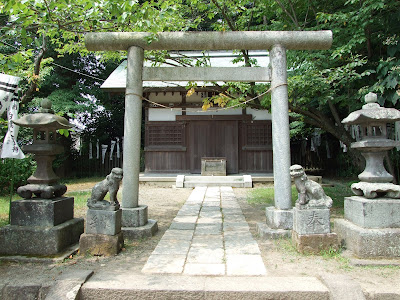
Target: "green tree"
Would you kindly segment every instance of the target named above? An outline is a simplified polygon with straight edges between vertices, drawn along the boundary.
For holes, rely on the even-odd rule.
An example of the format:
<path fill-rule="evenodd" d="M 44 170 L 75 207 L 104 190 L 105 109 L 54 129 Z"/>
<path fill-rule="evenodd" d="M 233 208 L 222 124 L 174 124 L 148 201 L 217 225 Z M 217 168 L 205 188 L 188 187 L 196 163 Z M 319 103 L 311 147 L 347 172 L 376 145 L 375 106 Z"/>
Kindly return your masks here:
<path fill-rule="evenodd" d="M 24 88 L 21 103 L 25 104 L 32 100 L 45 76 L 49 73 L 45 69 L 52 61 L 47 55 L 50 47 L 56 46 L 54 50 L 59 56 L 76 53 L 82 56 L 89 55 L 84 46 L 84 34 L 93 31 L 146 31 L 155 33 L 159 31 L 180 30 L 187 30 L 191 27 L 195 27 L 198 21 L 186 18 L 182 14 L 187 11 L 181 1 L 116 1 L 58 0 L 28 1 L 10 0 L 4 3 L 0 3 L 0 32 L 4 49 L 0 47 L 0 71 L 23 77 L 27 82 L 27 86 Z M 103 59 L 119 58 L 121 53 L 109 53 L 103 55 Z"/>
<path fill-rule="evenodd" d="M 337 1 L 275 0 L 242 1 L 238 0 L 224 1 L 213 0 L 209 1 L 191 0 L 192 4 L 202 3 L 201 7 L 207 12 L 207 17 L 213 20 L 212 30 L 320 30 L 329 29 L 333 31 L 333 44 L 331 49 L 323 51 L 288 51 L 289 87 L 289 105 L 291 112 L 292 127 L 300 126 L 302 132 L 305 124 L 322 129 L 349 146 L 353 139 L 340 121 L 350 112 L 361 107 L 364 95 L 370 91 L 378 92 L 380 104 L 399 107 L 400 83 L 399 65 L 400 51 L 400 2 L 393 0 L 341 0 Z M 253 97 L 260 93 L 261 89 L 253 84 L 245 85 L 230 85 L 232 94 L 237 93 Z M 257 99 L 249 105 L 268 107 L 269 100 L 266 96 L 264 99 Z M 247 51 L 241 50 L 242 58 L 246 65 L 252 65 Z M 224 103 L 224 105 L 244 101 L 244 96 Z M 360 162 L 360 154 L 351 152 L 355 162 Z M 218 104 L 220 99 L 214 102 Z"/>

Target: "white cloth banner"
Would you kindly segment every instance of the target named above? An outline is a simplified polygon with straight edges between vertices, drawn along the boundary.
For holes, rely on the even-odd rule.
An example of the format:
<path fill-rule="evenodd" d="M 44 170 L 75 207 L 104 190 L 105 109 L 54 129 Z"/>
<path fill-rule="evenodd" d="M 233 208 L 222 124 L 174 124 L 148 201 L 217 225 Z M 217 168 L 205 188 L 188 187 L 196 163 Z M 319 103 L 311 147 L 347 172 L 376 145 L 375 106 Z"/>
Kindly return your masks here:
<path fill-rule="evenodd" d="M 105 162 L 105 157 L 108 147 L 108 145 L 103 145 L 103 144 L 101 145 L 102 149 L 102 164 L 106 163 Z"/>
<path fill-rule="evenodd" d="M 110 160 L 113 160 L 113 154 L 116 143 L 116 141 L 111 141 L 110 157 Z"/>
<path fill-rule="evenodd" d="M 1 154 L 1 158 L 14 158 L 21 159 L 26 158 L 16 141 L 18 134 L 19 126 L 15 125 L 12 121 L 18 118 L 18 112 L 19 108 L 18 99 L 18 84 L 20 79 L 21 78 L 4 74 L 0 74 L 0 116 L 7 108 L 8 129 L 3 144 Z"/>
<path fill-rule="evenodd" d="M 24 154 L 16 141 L 17 135 L 18 137 L 19 126 L 15 125 L 12 121 L 18 118 L 18 113 L 19 105 L 17 101 L 12 101 L 11 105 L 8 108 L 8 130 L 5 137 L 2 148 L 1 158 L 12 158 L 21 159 L 26 158 Z"/>
<path fill-rule="evenodd" d="M 12 100 L 17 100 L 17 96 L 18 84 L 20 80 L 20 78 L 19 77 L 3 74 L 1 72 L 0 77 L 0 116 L 4 113 L 7 108 L 9 107 Z"/>

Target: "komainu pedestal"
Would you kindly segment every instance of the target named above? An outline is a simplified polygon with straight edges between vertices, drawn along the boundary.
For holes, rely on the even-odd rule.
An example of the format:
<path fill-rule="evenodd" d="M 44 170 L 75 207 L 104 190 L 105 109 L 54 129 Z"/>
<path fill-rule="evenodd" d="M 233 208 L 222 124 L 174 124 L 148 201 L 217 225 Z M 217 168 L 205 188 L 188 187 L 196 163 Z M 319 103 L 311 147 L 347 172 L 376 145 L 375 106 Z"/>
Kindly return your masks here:
<path fill-rule="evenodd" d="M 330 212 L 329 208 L 302 209 L 300 204 L 296 204 L 296 206 L 293 210 L 293 216 L 294 218 L 292 236 L 292 240 L 295 245 L 297 250 L 302 253 L 317 254 L 321 253 L 321 251 L 338 250 L 338 239 L 336 233 L 331 233 L 330 222 Z"/>
<path fill-rule="evenodd" d="M 81 237 L 79 242 L 80 248 L 79 252 L 84 255 L 87 254 L 101 256 L 109 256 L 118 254 L 122 249 L 124 242 L 123 235 L 121 230 L 122 216 L 122 212 L 117 197 L 119 186 L 123 176 L 123 170 L 120 168 L 113 168 L 110 174 L 102 181 L 98 183 L 93 187 L 90 200 L 89 198 L 86 206 L 88 206 L 86 222 L 86 228 L 85 232 Z M 103 200 L 108 192 L 110 196 L 110 201 Z"/>
<path fill-rule="evenodd" d="M 332 205 L 332 199 L 327 195 L 319 184 L 307 178 L 303 168 L 299 165 L 294 165 L 290 167 L 290 173 L 298 191 L 298 197 L 293 213 L 293 223 L 292 240 L 295 245 L 297 250 L 302 253 L 319 254 L 321 251 L 338 250 L 338 241 L 336 233 L 331 233 L 330 222 L 330 208 Z"/>
<path fill-rule="evenodd" d="M 80 248 L 80 254 L 87 254 L 99 256 L 110 256 L 118 254 L 121 250 L 124 244 L 123 235 L 121 231 L 121 225 L 122 209 L 119 209 L 115 211 L 94 209 L 87 209 L 86 229 L 84 234 L 82 234 L 79 242 Z"/>

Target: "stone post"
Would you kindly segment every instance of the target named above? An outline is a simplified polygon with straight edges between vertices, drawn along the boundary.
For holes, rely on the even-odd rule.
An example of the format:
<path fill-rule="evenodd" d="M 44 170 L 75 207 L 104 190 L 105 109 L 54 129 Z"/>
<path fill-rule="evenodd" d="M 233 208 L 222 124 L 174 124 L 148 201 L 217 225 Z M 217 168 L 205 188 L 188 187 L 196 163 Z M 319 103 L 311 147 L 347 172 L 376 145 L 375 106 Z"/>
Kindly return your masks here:
<path fill-rule="evenodd" d="M 271 103 L 272 125 L 273 151 L 274 189 L 274 197 L 275 207 L 267 207 L 266 212 L 266 224 L 258 224 L 258 231 L 261 236 L 271 238 L 275 238 L 285 236 L 290 236 L 290 231 L 293 226 L 293 213 L 291 201 L 290 152 L 289 118 L 288 113 L 287 71 L 286 58 L 286 49 L 281 45 L 273 45 L 270 51 L 271 85 Z"/>
<path fill-rule="evenodd" d="M 128 49 L 126 93 L 125 100 L 124 138 L 124 158 L 123 162 L 124 180 L 123 188 L 122 209 L 127 208 L 134 208 L 138 207 L 139 176 L 140 168 L 140 154 L 141 132 L 142 108 L 142 101 L 141 97 L 143 92 L 142 75 L 144 55 L 144 49 L 133 46 Z"/>
<path fill-rule="evenodd" d="M 271 88 L 272 86 L 271 99 L 272 127 L 273 147 L 273 166 L 274 174 L 275 208 L 282 210 L 288 210 L 292 208 L 291 199 L 291 179 L 289 170 L 291 165 L 290 156 L 290 144 L 288 106 L 287 77 L 286 49 L 279 45 L 274 45 L 270 51 L 272 77 L 271 75 Z"/>
<path fill-rule="evenodd" d="M 148 220 L 148 209 L 146 205 L 139 205 L 139 183 L 140 161 L 141 130 L 142 116 L 142 98 L 143 88 L 142 77 L 144 54 L 144 50 L 139 47 L 133 46 L 128 49 L 127 78 L 126 85 L 125 106 L 124 129 L 124 155 L 123 166 L 124 174 L 122 194 L 122 231 L 125 238 L 133 239 L 151 236 L 159 229 L 156 220 Z"/>

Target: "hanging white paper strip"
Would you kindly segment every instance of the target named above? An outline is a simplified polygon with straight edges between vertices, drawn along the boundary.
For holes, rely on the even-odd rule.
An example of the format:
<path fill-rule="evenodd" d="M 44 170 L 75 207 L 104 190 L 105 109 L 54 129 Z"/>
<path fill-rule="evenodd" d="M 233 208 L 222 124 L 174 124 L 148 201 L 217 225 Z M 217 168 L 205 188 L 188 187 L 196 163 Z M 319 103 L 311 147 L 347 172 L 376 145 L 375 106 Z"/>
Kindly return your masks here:
<path fill-rule="evenodd" d="M 110 157 L 110 160 L 113 160 L 113 154 L 116 142 L 117 141 L 111 141 Z"/>
<path fill-rule="evenodd" d="M 92 159 L 93 157 L 93 153 L 92 155 L 93 151 L 93 147 L 91 142 L 89 142 L 89 159 Z"/>
<path fill-rule="evenodd" d="M 340 142 L 340 147 L 343 148 L 343 152 L 347 152 L 347 145 L 345 144 L 341 141 Z"/>
<path fill-rule="evenodd" d="M 331 155 L 329 145 L 327 139 L 325 142 L 326 150 L 327 158 L 331 158 Z"/>
<path fill-rule="evenodd" d="M 119 146 L 120 142 L 120 139 L 119 138 L 115 138 L 117 139 L 117 157 L 119 160 L 120 156 L 120 144 Z"/>
<path fill-rule="evenodd" d="M 105 162 L 105 155 L 107 151 L 108 147 L 108 145 L 103 145 L 103 144 L 101 145 L 102 149 L 102 164 L 106 163 Z"/>

